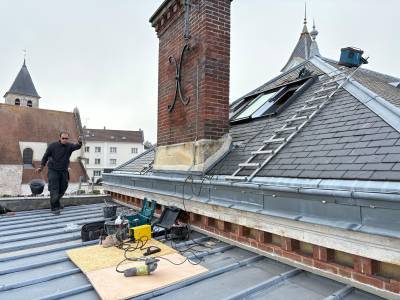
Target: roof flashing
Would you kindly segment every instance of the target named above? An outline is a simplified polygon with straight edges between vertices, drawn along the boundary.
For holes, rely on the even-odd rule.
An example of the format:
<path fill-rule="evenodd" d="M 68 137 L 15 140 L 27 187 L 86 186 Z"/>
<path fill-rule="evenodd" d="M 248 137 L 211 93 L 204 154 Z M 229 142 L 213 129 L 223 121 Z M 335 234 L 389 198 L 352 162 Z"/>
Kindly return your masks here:
<path fill-rule="evenodd" d="M 382 97 L 370 90 L 363 85 L 358 82 L 353 78 L 350 78 L 343 86 L 343 88 L 372 111 L 379 116 L 387 123 L 400 133 L 400 108 L 392 104 L 386 100 Z M 333 77 L 341 72 L 333 66 L 329 64 L 322 59 L 318 57 L 314 57 L 309 60 L 318 68 L 325 73 L 330 77 Z M 338 82 L 340 83 L 344 80 L 340 80 Z"/>

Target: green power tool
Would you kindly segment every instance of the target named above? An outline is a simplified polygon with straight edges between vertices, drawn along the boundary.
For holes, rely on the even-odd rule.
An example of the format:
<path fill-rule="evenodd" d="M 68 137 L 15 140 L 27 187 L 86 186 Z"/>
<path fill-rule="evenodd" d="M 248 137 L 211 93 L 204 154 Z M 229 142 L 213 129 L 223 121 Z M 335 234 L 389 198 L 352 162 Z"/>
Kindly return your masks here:
<path fill-rule="evenodd" d="M 138 276 L 149 275 L 156 270 L 157 266 L 158 259 L 150 258 L 146 258 L 145 263 L 145 265 L 131 268 L 125 270 L 124 272 L 124 276 L 127 277 Z"/>

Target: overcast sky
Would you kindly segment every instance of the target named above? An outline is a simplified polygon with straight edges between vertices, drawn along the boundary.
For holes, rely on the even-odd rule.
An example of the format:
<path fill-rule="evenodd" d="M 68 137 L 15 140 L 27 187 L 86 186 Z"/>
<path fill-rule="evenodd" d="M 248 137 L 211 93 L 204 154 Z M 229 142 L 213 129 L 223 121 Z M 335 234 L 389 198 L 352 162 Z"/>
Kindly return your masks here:
<path fill-rule="evenodd" d="M 92 128 L 101 128 L 133 130 L 144 129 L 145 139 L 156 142 L 157 78 L 157 64 L 158 42 L 156 35 L 148 20 L 163 0 L 0 0 L 0 92 L 4 94 L 10 87 L 22 64 L 23 58 L 23 49 L 27 49 L 27 65 L 41 99 L 40 108 L 70 111 L 77 106 L 80 110 L 83 123 Z M 232 5 L 231 84 L 230 97 L 232 101 L 277 75 L 288 59 L 301 31 L 304 12 L 304 0 L 233 0 Z M 338 60 L 341 47 L 354 46 L 364 49 L 370 60 L 368 68 L 395 76 L 400 77 L 400 0 L 307 0 L 309 31 L 314 17 L 319 33 L 317 39 L 321 55 Z"/>

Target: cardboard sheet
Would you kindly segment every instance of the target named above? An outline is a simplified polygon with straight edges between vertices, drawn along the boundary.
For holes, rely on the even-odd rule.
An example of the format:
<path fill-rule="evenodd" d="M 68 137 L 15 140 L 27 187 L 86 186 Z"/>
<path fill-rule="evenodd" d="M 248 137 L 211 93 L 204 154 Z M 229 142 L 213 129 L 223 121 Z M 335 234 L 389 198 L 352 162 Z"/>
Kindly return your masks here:
<path fill-rule="evenodd" d="M 115 266 L 103 269 L 88 272 L 86 275 L 101 298 L 106 300 L 125 299 L 140 295 L 172 284 L 198 275 L 207 271 L 208 270 L 200 265 L 192 265 L 188 262 L 178 266 L 172 264 L 160 258 L 156 271 L 150 275 L 146 276 L 142 276 L 126 277 L 122 274 L 115 271 Z M 177 253 L 166 255 L 164 257 L 169 259 L 177 263 L 182 262 L 185 258 Z M 129 262 L 120 266 L 122 270 L 142 264 L 144 262 Z"/>
<path fill-rule="evenodd" d="M 113 266 L 114 267 L 121 261 L 124 259 L 124 250 L 119 249 L 115 247 L 104 248 L 100 245 L 91 246 L 69 250 L 66 252 L 69 257 L 81 271 L 85 274 L 90 271 L 102 269 Z M 156 253 L 155 256 L 162 256 L 176 252 L 173 248 L 169 247 L 162 243 L 152 239 L 146 243 L 145 247 L 151 246 L 155 246 L 161 248 L 161 252 Z M 137 251 L 127 253 L 129 257 L 142 257 L 144 250 L 135 250 Z"/>

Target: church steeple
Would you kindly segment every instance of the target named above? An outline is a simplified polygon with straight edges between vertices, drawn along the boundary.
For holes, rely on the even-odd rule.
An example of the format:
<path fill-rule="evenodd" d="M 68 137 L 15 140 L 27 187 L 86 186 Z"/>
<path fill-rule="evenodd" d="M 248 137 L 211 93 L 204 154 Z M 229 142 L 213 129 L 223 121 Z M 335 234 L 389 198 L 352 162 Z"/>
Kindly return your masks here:
<path fill-rule="evenodd" d="M 313 31 L 309 32 L 307 26 L 307 9 L 305 4 L 303 26 L 302 31 L 299 39 L 289 59 L 281 71 L 284 72 L 286 71 L 315 55 L 319 55 L 318 45 L 315 40 L 316 36 L 318 35 L 318 31 L 316 31 L 315 26 L 315 22 L 313 26 Z"/>
<path fill-rule="evenodd" d="M 8 104 L 24 106 L 34 107 L 38 108 L 39 104 L 39 99 L 41 98 L 38 94 L 34 85 L 31 77 L 26 65 L 26 60 L 24 56 L 23 64 L 21 68 L 10 89 L 4 94 L 5 102 Z"/>

